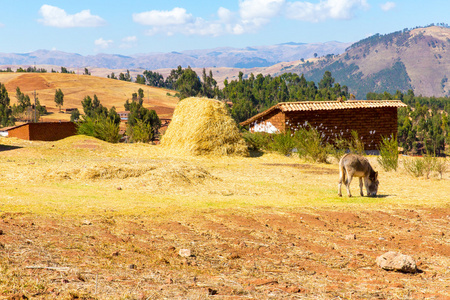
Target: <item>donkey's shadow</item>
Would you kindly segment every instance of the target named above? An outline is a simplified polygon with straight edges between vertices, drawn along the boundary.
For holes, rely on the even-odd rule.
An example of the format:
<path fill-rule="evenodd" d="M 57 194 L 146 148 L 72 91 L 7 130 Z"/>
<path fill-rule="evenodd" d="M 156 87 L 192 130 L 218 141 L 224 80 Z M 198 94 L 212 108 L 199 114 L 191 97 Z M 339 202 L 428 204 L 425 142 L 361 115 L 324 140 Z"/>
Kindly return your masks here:
<path fill-rule="evenodd" d="M 373 198 L 385 198 L 395 196 L 397 195 L 380 194 L 372 197 Z"/>

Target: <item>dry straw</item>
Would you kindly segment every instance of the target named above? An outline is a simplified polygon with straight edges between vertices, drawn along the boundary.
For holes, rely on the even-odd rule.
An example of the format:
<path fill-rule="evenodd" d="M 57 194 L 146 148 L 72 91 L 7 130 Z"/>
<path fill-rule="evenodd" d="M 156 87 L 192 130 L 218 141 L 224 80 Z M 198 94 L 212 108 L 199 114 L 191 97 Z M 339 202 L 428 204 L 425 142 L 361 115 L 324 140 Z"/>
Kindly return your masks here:
<path fill-rule="evenodd" d="M 231 117 L 224 103 L 219 101 L 205 98 L 196 98 L 192 97 L 181 100 L 175 109 L 172 120 L 161 141 L 163 147 L 171 152 L 176 152 L 181 154 L 200 155 L 212 155 L 217 156 L 228 155 L 249 156 L 248 148 L 240 133 L 236 123 Z"/>

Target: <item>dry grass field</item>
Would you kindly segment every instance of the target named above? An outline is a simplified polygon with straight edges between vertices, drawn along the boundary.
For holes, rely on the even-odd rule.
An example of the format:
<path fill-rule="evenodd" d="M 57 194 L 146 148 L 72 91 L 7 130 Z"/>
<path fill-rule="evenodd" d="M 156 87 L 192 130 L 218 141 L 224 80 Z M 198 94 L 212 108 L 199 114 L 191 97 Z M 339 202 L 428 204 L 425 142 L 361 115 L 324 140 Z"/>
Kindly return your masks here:
<path fill-rule="evenodd" d="M 173 91 L 122 81 L 93 76 L 53 73 L 0 73 L 0 82 L 6 86 L 12 104 L 17 102 L 15 96 L 17 87 L 19 87 L 23 93 L 29 95 L 33 103 L 33 94 L 35 90 L 41 105 L 45 105 L 50 114 L 41 119 L 47 121 L 70 120 L 70 114 L 66 113 L 60 113 L 54 101 L 54 97 L 56 89 L 61 89 L 64 94 L 64 102 L 63 109 L 70 108 L 77 108 L 83 113 L 81 102 L 86 96 L 92 97 L 96 94 L 102 105 L 108 108 L 115 106 L 117 111 L 123 111 L 126 100 L 131 100 L 132 94 L 137 92 L 140 87 L 144 90 L 144 106 L 151 109 L 154 109 L 160 118 L 170 118 L 176 105 L 178 102 L 178 98 L 169 95 L 175 93 Z"/>
<path fill-rule="evenodd" d="M 388 173 L 381 171 L 374 157 L 369 157 L 375 169 L 380 171 L 379 197 L 337 197 L 338 164 L 309 164 L 296 157 L 286 157 L 271 153 L 254 153 L 249 157 L 179 156 L 167 153 L 163 147 L 144 144 L 110 144 L 82 135 L 55 142 L 32 142 L 9 138 L 0 139 L 0 298 L 13 299 L 449 299 L 450 286 L 450 178 L 448 172 L 441 181 L 435 175 L 428 179 L 410 177 L 402 171 Z M 408 274 L 384 271 L 375 264 L 376 257 L 388 251 L 397 251 L 414 257 L 421 272 Z M 357 196 L 357 182 L 352 183 L 352 192 Z"/>

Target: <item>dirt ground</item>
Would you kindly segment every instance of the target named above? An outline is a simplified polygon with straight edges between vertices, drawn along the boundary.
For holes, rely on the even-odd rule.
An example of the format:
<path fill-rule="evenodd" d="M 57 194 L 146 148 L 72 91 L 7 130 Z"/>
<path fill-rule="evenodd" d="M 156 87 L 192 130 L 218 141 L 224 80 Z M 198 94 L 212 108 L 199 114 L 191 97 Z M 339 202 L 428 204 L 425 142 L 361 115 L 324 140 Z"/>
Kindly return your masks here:
<path fill-rule="evenodd" d="M 294 211 L 259 207 L 250 212 L 239 210 L 207 210 L 179 221 L 173 220 L 160 222 L 142 217 L 129 218 L 119 217 L 95 217 L 88 220 L 43 217 L 17 213 L 2 213 L 0 222 L 1 238 L 2 296 L 9 298 L 21 295 L 29 298 L 136 299 L 282 299 L 450 299 L 450 256 L 449 233 L 450 209 L 402 209 L 390 211 L 365 211 L 353 212 L 320 210 Z M 416 274 L 406 274 L 384 271 L 376 266 L 375 258 L 390 249 L 413 255 L 421 272 Z M 184 258 L 182 248 L 190 250 Z"/>
<path fill-rule="evenodd" d="M 426 197 L 436 197 L 432 189 L 448 187 L 448 176 L 443 180 L 417 180 L 398 173 L 395 184 L 389 185 L 385 172 L 380 175 L 384 185 L 379 198 L 371 199 L 357 196 L 353 199 L 337 197 L 337 167 L 333 165 L 310 165 L 291 158 L 263 155 L 257 158 L 212 160 L 192 159 L 188 162 L 198 167 L 196 179 L 209 174 L 211 183 L 188 181 L 189 173 L 178 173 L 176 185 L 187 184 L 183 189 L 160 192 L 169 204 L 149 200 L 158 191 L 123 176 L 124 163 L 120 179 L 73 179 L 75 167 L 81 165 L 89 171 L 89 163 L 93 160 L 121 162 L 139 154 L 152 157 L 146 145 L 129 145 L 125 155 L 116 148 L 107 151 L 105 143 L 86 140 L 82 144 L 74 142 L 63 156 L 54 156 L 62 144 L 16 142 L 1 146 L 0 173 L 3 179 L 0 208 L 0 298 L 9 299 L 450 299 L 450 208 L 444 192 L 428 206 Z M 413 274 L 384 271 L 376 265 L 375 258 L 390 250 L 413 256 L 420 271 Z M 426 189 L 414 205 L 400 202 L 402 193 L 414 199 L 414 186 Z M 62 161 L 67 165 L 49 180 L 34 172 L 48 173 L 47 168 L 58 169 Z M 178 169 L 158 153 L 159 161 L 174 174 Z M 96 211 L 89 213 L 81 208 L 96 200 Z M 314 180 L 320 180 L 325 186 L 308 190 Z M 298 190 L 289 191 L 286 187 L 303 182 Z M 165 182 L 155 182 L 161 191 Z M 148 160 L 139 160 L 139 165 L 144 167 Z M 145 181 L 156 181 L 156 177 L 145 177 Z M 153 163 L 152 172 L 161 166 Z M 233 178 L 239 178 L 240 184 L 233 183 Z M 322 203 L 328 196 L 333 202 Z M 294 202 L 302 196 L 305 202 Z M 218 185 L 227 192 L 218 192 Z M 137 196 L 132 192 L 142 189 Z M 67 208 L 80 210 L 69 212 Z M 121 206 L 122 196 L 126 203 Z"/>

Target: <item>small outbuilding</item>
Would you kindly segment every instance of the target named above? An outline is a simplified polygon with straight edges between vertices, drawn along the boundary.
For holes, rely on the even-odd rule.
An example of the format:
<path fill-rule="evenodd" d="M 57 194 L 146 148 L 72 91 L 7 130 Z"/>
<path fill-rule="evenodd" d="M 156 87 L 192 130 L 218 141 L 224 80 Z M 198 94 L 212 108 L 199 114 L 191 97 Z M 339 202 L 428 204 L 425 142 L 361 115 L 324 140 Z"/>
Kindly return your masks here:
<path fill-rule="evenodd" d="M 76 135 L 77 131 L 75 123 L 65 121 L 67 122 L 51 122 L 29 123 L 22 124 L 17 126 L 0 129 L 2 136 L 10 137 L 14 137 L 26 140 L 54 141 L 71 136 Z"/>
<path fill-rule="evenodd" d="M 250 132 L 259 132 L 276 133 L 285 132 L 288 130 L 295 131 L 297 128 L 309 125 L 317 129 L 327 141 L 331 142 L 337 138 L 350 139 L 352 131 L 356 131 L 363 142 L 365 146 L 365 150 L 377 150 L 382 138 L 382 137 L 397 136 L 397 109 L 408 106 L 399 100 L 351 100 L 347 101 L 319 101 L 289 102 L 279 103 L 265 111 L 239 124 L 243 126 L 249 126 Z"/>

